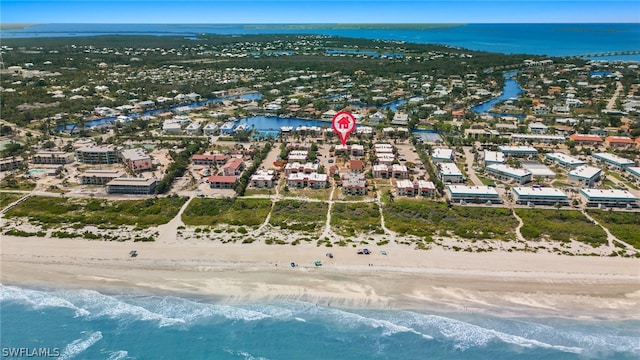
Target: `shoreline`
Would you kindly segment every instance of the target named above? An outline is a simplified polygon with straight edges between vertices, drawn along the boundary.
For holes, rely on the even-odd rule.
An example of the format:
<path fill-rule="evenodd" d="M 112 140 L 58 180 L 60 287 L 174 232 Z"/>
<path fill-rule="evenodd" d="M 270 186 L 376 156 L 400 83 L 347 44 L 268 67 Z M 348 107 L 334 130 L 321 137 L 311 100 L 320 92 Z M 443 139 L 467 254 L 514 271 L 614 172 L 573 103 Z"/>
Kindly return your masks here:
<path fill-rule="evenodd" d="M 288 246 L 266 245 L 261 243 L 245 244 L 223 244 L 206 240 L 193 239 L 163 243 L 99 242 L 75 239 L 29 238 L 2 236 L 0 251 L 0 284 L 45 289 L 85 289 L 114 294 L 171 295 L 229 304 L 254 303 L 277 300 L 299 300 L 323 306 L 364 309 L 473 312 L 512 317 L 563 317 L 575 319 L 610 320 L 640 320 L 640 260 L 629 258 L 562 256 L 549 254 L 495 252 L 491 253 L 462 253 L 436 248 L 427 251 L 415 250 L 403 245 L 386 245 L 387 256 L 381 254 L 376 246 L 373 255 L 357 255 L 352 248 L 320 248 L 313 245 Z M 140 254 L 136 259 L 128 256 L 133 248 Z M 317 267 L 312 263 L 320 259 L 324 265 Z M 326 251 L 331 251 L 335 258 L 325 257 Z M 288 264 L 294 260 L 299 266 L 293 268 Z"/>

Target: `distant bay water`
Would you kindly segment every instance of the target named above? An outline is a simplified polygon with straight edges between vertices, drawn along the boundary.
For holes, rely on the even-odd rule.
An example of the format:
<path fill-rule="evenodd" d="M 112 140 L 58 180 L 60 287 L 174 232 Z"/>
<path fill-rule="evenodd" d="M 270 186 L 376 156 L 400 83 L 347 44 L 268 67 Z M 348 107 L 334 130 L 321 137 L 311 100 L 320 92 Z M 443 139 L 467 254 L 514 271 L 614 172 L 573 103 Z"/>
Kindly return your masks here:
<path fill-rule="evenodd" d="M 512 54 L 526 54 L 556 56 L 572 56 L 599 53 L 630 51 L 640 51 L 640 23 L 630 24 L 473 24 L 438 26 L 405 25 L 401 26 L 354 26 L 324 24 L 320 25 L 307 25 L 265 24 L 261 25 L 241 24 L 208 25 L 170 24 L 40 24 L 18 29 L 0 31 L 0 37 L 4 39 L 21 38 L 71 37 L 109 35 L 135 35 L 180 36 L 194 38 L 201 34 L 239 35 L 244 34 L 315 34 L 345 37 L 448 45 L 473 50 Z M 614 55 L 601 58 L 608 60 L 640 61 L 640 55 Z"/>

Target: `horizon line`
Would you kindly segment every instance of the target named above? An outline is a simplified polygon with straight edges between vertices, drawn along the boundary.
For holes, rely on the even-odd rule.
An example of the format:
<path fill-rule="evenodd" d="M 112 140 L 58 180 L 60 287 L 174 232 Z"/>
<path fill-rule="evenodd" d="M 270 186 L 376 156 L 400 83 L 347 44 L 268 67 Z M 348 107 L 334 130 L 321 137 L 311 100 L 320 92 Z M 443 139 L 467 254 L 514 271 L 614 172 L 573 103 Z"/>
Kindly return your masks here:
<path fill-rule="evenodd" d="M 167 24 L 176 25 L 453 25 L 476 24 L 569 24 L 629 24 L 640 25 L 640 22 L 612 22 L 609 21 L 605 22 L 306 22 L 302 23 L 290 22 L 274 22 L 270 23 L 266 22 L 4 22 L 0 23 L 0 27 L 7 25 L 20 25 L 29 26 L 38 25 L 61 24 L 69 25 L 82 24 L 136 25 L 163 25 Z"/>

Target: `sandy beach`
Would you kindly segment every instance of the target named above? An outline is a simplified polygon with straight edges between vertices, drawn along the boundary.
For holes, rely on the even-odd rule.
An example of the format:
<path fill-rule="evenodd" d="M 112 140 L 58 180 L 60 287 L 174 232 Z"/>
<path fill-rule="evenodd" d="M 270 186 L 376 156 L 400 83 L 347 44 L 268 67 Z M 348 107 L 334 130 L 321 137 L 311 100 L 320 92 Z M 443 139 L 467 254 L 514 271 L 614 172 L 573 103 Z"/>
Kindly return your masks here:
<path fill-rule="evenodd" d="M 85 240 L 2 236 L 0 248 L 0 280 L 2 284 L 42 287 L 83 288 L 112 293 L 168 293 L 209 297 L 224 302 L 254 302 L 275 299 L 297 299 L 325 305 L 352 308 L 400 309 L 481 312 L 505 316 L 551 316 L 577 318 L 620 319 L 640 319 L 640 260 L 629 258 L 574 256 L 561 256 L 549 253 L 511 253 L 504 251 L 485 253 L 456 252 L 436 247 L 427 251 L 413 249 L 407 246 L 390 244 L 384 247 L 387 255 L 382 254 L 379 247 L 373 246 L 371 255 L 358 255 L 353 248 L 328 248 L 307 244 L 298 245 L 228 244 L 201 239 L 190 239 L 182 241 L 141 243 L 92 241 Z M 128 255 L 132 249 L 140 254 L 135 258 Z M 322 266 L 313 265 L 316 260 L 322 261 Z M 333 258 L 326 257 L 326 252 L 332 252 Z M 298 265 L 292 269 L 290 262 Z"/>

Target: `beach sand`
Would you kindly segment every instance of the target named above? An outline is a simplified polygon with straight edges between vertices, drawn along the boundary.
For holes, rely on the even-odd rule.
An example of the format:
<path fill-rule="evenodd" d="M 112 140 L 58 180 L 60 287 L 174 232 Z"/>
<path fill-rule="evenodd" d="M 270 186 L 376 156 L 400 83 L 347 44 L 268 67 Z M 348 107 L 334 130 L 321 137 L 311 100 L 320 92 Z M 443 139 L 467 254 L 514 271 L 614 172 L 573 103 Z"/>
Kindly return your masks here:
<path fill-rule="evenodd" d="M 640 259 L 584 256 L 562 256 L 550 253 L 535 253 L 498 251 L 485 253 L 456 252 L 437 247 L 427 250 L 415 250 L 406 245 L 390 244 L 383 247 L 372 246 L 372 255 L 357 255 L 355 248 L 327 247 L 304 243 L 297 245 L 266 245 L 262 242 L 229 244 L 203 239 L 187 239 L 179 241 L 138 243 L 94 241 L 71 239 L 2 236 L 0 247 L 0 280 L 1 284 L 39 287 L 92 289 L 109 293 L 157 293 L 210 298 L 223 303 L 257 302 L 278 299 L 296 299 L 335 307 L 479 312 L 503 316 L 537 316 L 610 319 L 640 319 Z M 135 258 L 128 255 L 132 249 L 140 254 Z M 322 261 L 322 266 L 314 266 L 316 260 Z M 333 258 L 326 257 L 326 252 L 332 252 Z M 380 254 L 381 249 L 387 250 L 387 255 Z M 292 269 L 290 262 L 299 265 Z"/>

